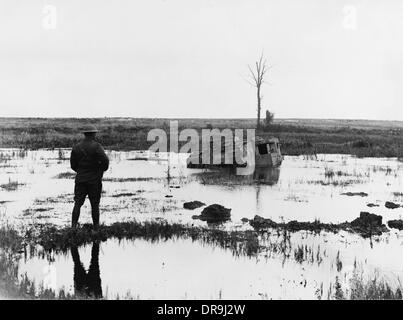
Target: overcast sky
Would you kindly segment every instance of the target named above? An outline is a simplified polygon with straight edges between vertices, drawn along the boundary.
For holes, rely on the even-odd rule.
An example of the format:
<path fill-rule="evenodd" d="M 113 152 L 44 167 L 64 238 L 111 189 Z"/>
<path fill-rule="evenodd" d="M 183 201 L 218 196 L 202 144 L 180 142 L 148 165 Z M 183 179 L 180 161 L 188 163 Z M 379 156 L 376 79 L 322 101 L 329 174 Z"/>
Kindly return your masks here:
<path fill-rule="evenodd" d="M 187 0 L 84 0 L 1 0 L 0 8 L 0 116 L 56 116 L 93 117 L 116 116 L 143 117 L 255 117 L 255 90 L 245 79 L 248 74 L 247 65 L 254 62 L 263 50 L 271 67 L 264 90 L 263 108 L 272 110 L 277 117 L 386 119 L 403 120 L 403 0 L 353 0 L 345 2 L 338 0 Z"/>

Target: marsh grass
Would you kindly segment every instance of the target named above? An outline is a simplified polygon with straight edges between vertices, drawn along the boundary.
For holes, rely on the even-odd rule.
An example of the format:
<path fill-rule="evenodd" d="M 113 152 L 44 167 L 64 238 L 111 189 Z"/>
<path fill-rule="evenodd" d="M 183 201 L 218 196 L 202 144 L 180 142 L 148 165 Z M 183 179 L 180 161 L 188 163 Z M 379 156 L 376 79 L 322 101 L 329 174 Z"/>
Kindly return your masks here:
<path fill-rule="evenodd" d="M 76 175 L 76 173 L 72 172 L 71 172 L 67 171 L 69 172 L 64 172 L 60 173 L 53 178 L 57 179 L 74 179 Z"/>
<path fill-rule="evenodd" d="M 74 201 L 73 199 L 74 195 L 72 194 L 63 194 L 53 197 L 41 198 L 35 199 L 34 204 L 39 205 L 43 205 L 54 204 L 63 202 L 64 203 L 73 203 Z"/>
<path fill-rule="evenodd" d="M 120 178 L 116 178 L 107 177 L 103 178 L 104 183 L 105 182 L 116 182 L 120 183 L 125 182 L 139 182 L 156 181 L 160 181 L 164 180 L 164 178 L 158 177 L 136 177 Z"/>
<path fill-rule="evenodd" d="M 379 276 L 378 271 L 369 276 L 364 276 L 364 271 L 355 265 L 352 276 L 347 287 L 343 289 L 343 287 L 340 282 L 339 277 L 336 277 L 335 281 L 331 286 L 329 290 L 328 298 L 332 299 L 341 300 L 347 299 L 354 300 L 402 300 L 403 296 L 402 294 L 403 290 L 400 280 L 396 286 L 389 283 L 384 279 Z"/>
<path fill-rule="evenodd" d="M 41 245 L 45 250 L 64 251 L 73 246 L 78 246 L 98 240 L 104 241 L 110 238 L 125 239 L 130 239 L 141 238 L 152 242 L 180 237 L 185 238 L 189 238 L 195 241 L 200 241 L 230 249 L 237 255 L 243 254 L 249 256 L 257 254 L 260 248 L 258 236 L 256 232 L 252 231 L 226 231 L 218 229 L 214 229 L 198 227 L 191 227 L 179 224 L 169 224 L 165 222 L 148 222 L 140 223 L 135 221 L 114 223 L 108 226 L 101 225 L 98 230 L 92 230 L 92 226 L 86 225 L 76 229 L 68 228 L 59 229 L 53 226 L 46 225 L 38 227 L 33 235 L 25 238 L 29 243 Z"/>
<path fill-rule="evenodd" d="M 352 154 L 361 157 L 402 157 L 401 138 L 403 124 L 398 122 L 335 120 L 291 119 L 275 119 L 272 125 L 263 132 L 258 133 L 263 137 L 276 136 L 280 138 L 283 154 L 292 155 L 305 155 L 312 158 L 321 153 L 334 154 Z M 80 128 L 88 124 L 94 124 L 100 131 L 99 140 L 107 149 L 120 150 L 147 150 L 153 142 L 147 140 L 147 135 L 150 130 L 156 128 L 164 129 L 169 133 L 169 119 L 135 118 L 100 118 L 84 119 L 70 118 L 66 119 L 60 118 L 0 118 L 0 124 L 2 131 L 0 138 L 0 147 L 11 147 L 35 149 L 42 148 L 70 148 L 81 139 Z M 239 128 L 255 128 L 255 119 L 179 119 L 179 130 L 190 128 L 199 132 L 207 127 L 206 123 L 209 123 L 211 127 L 221 129 L 228 128 L 232 129 Z M 181 142 L 180 147 L 186 142 Z"/>
<path fill-rule="evenodd" d="M 121 193 L 119 193 L 111 195 L 111 197 L 115 198 L 128 197 L 138 196 L 139 193 L 125 192 Z"/>
<path fill-rule="evenodd" d="M 319 265 L 323 262 L 323 258 L 326 256 L 326 252 L 321 250 L 321 248 L 319 244 L 317 247 L 313 246 L 303 245 L 298 245 L 294 250 L 294 259 L 296 262 L 301 264 L 305 262 L 312 264 L 317 263 L 315 264 Z"/>
<path fill-rule="evenodd" d="M 13 181 L 10 179 L 9 178 L 9 182 L 4 184 L 1 184 L 0 187 L 1 188 L 7 191 L 17 191 L 20 186 L 24 186 L 26 184 L 20 183 L 17 181 Z"/>

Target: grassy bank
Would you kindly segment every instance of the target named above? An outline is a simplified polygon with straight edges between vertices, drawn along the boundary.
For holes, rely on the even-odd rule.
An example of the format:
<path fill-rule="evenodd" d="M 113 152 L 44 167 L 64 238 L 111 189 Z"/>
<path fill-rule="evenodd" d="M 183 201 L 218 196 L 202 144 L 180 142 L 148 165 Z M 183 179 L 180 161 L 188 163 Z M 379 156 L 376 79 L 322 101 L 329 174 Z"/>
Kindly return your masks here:
<path fill-rule="evenodd" d="M 258 134 L 262 136 L 276 136 L 281 139 L 283 153 L 287 155 L 297 155 L 327 153 L 353 154 L 359 156 L 382 157 L 403 157 L 402 144 L 403 122 L 370 121 L 360 120 L 327 120 L 277 119 L 272 125 Z M 131 118 L 62 119 L 20 118 L 0 118 L 0 147 L 14 147 L 31 149 L 46 148 L 69 148 L 82 138 L 79 132 L 82 127 L 89 123 L 96 125 L 100 130 L 99 139 L 106 148 L 117 150 L 135 150 L 146 149 L 153 143 L 147 141 L 147 135 L 150 129 L 159 128 L 169 132 L 169 119 Z M 199 131 L 209 127 L 221 129 L 254 128 L 255 124 L 255 119 L 179 119 L 179 129 L 192 128 Z"/>

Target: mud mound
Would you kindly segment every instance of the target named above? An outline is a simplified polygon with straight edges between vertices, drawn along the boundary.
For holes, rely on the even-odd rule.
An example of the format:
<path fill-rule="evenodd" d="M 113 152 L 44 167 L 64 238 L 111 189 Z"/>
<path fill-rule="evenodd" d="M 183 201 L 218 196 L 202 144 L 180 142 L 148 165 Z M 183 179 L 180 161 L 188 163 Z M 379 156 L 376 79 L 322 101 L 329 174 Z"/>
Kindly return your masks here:
<path fill-rule="evenodd" d="M 224 207 L 218 204 L 213 204 L 203 209 L 203 210 L 199 216 L 193 216 L 194 219 L 201 219 L 199 220 L 210 222 L 208 223 L 222 222 L 230 220 L 230 215 L 231 209 L 227 208 Z"/>
<path fill-rule="evenodd" d="M 401 206 L 401 205 L 391 202 L 387 201 L 385 204 L 385 207 L 389 209 L 393 209 L 400 208 Z"/>
<path fill-rule="evenodd" d="M 351 196 L 349 197 L 356 196 L 367 197 L 368 195 L 367 193 L 363 192 L 345 192 L 347 193 L 343 193 L 340 195 Z"/>
<path fill-rule="evenodd" d="M 190 210 L 193 210 L 206 205 L 205 204 L 205 203 L 198 201 L 189 201 L 191 202 L 186 202 L 183 204 L 183 208 Z"/>
<path fill-rule="evenodd" d="M 353 230 L 365 236 L 375 235 L 379 235 L 384 232 L 388 231 L 386 227 L 382 222 L 382 216 L 373 214 L 366 212 L 361 212 L 359 217 L 354 220 L 350 223 Z"/>
<path fill-rule="evenodd" d="M 390 220 L 389 222 L 388 220 L 388 225 L 390 228 L 394 228 L 399 230 L 403 230 L 403 220 Z"/>
<path fill-rule="evenodd" d="M 249 220 L 249 223 L 254 229 L 258 230 L 268 228 L 273 228 L 277 226 L 277 223 L 269 219 L 264 218 L 258 215 L 254 215 L 256 216 L 251 220 Z"/>

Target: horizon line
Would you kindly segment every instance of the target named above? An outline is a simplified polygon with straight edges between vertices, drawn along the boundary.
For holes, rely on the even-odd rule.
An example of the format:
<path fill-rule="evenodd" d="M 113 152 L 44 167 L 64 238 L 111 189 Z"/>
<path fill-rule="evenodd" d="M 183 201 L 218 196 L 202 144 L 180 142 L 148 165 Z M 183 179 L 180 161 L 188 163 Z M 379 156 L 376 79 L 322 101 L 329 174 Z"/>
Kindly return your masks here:
<path fill-rule="evenodd" d="M 89 117 L 59 116 L 52 117 L 34 116 L 0 116 L 0 119 L 61 119 L 73 119 L 77 120 L 94 119 L 100 120 L 103 119 L 133 119 L 162 120 L 223 120 L 241 120 L 256 121 L 256 118 L 252 117 L 251 118 L 245 117 L 144 117 L 122 116 Z M 274 121 L 301 120 L 334 121 L 366 121 L 389 122 L 403 122 L 403 120 L 376 119 L 354 118 L 305 118 L 291 117 L 289 118 L 274 118 L 273 122 Z M 264 122 L 264 117 L 260 119 Z"/>

